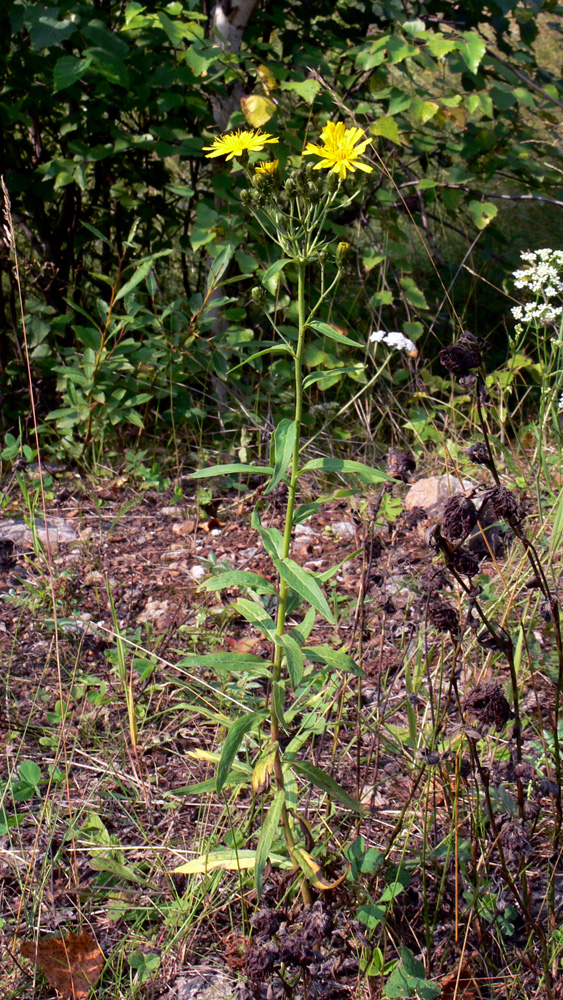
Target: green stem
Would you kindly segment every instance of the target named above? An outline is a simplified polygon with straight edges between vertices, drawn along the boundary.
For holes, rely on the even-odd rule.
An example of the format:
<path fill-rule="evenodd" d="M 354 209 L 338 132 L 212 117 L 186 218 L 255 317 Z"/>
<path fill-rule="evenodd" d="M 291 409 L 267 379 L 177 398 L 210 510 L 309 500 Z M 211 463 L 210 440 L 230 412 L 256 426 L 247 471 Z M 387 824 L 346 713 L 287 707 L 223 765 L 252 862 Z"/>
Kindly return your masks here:
<path fill-rule="evenodd" d="M 296 433 L 292 459 L 281 556 L 282 560 L 288 557 L 290 549 L 299 472 L 300 437 L 303 401 L 302 370 L 302 360 L 305 341 L 306 326 L 305 311 L 305 274 L 306 260 L 300 259 L 297 264 L 298 270 L 298 340 L 295 356 L 295 415 Z M 285 631 L 288 592 L 289 588 L 286 582 L 280 579 L 278 608 L 276 626 L 276 636 L 281 639 Z M 283 803 L 281 819 L 288 851 L 292 857 L 295 843 L 291 828 L 287 806 Z M 281 677 L 283 648 L 281 641 L 276 644 L 272 674 L 272 688 L 279 684 Z M 271 740 L 274 745 L 279 739 L 280 725 L 274 695 L 272 689 L 271 704 Z M 275 751 L 274 772 L 278 787 L 283 788 L 283 773 L 279 751 Z M 304 903 L 312 902 L 310 890 L 307 880 L 303 878 L 301 887 Z"/>

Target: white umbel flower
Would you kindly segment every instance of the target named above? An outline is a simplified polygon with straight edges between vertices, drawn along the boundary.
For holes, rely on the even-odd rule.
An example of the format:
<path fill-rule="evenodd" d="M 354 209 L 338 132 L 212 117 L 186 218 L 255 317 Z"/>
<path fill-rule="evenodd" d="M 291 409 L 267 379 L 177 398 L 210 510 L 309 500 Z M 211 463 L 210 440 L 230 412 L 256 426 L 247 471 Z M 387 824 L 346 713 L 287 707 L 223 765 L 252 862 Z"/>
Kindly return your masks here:
<path fill-rule="evenodd" d="M 371 332 L 370 339 L 371 342 L 387 344 L 389 347 L 406 352 L 412 355 L 417 353 L 415 345 L 410 339 L 400 332 L 390 332 L 380 330 Z"/>

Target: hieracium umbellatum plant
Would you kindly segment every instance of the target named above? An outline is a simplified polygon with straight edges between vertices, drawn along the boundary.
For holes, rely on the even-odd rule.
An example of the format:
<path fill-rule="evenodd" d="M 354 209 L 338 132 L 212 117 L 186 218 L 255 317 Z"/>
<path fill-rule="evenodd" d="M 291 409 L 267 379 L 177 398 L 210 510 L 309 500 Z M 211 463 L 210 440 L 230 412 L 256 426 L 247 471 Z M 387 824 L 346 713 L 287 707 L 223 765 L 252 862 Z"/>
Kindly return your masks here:
<path fill-rule="evenodd" d="M 351 369 L 345 366 L 329 370 L 320 362 L 315 371 L 304 373 L 304 355 L 309 335 L 321 336 L 352 349 L 366 349 L 367 330 L 362 343 L 352 339 L 322 317 L 328 313 L 350 255 L 350 245 L 331 236 L 331 213 L 350 203 L 358 192 L 348 188 L 348 176 L 360 171 L 368 176 L 374 168 L 364 160 L 371 141 L 359 127 L 346 127 L 343 122 L 327 122 L 317 144 L 307 143 L 303 155 L 318 158 L 282 175 L 278 159 L 251 161 L 281 140 L 259 130 L 236 131 L 216 139 L 206 149 L 210 158 L 223 156 L 245 172 L 248 183 L 240 199 L 265 234 L 275 257 L 250 295 L 272 325 L 273 341 L 246 360 L 269 354 L 290 359 L 294 373 L 292 416 L 280 419 L 271 436 L 269 466 L 229 464 L 199 470 L 194 479 L 233 473 L 264 475 L 264 498 L 280 487 L 285 506 L 283 531 L 262 524 L 259 504 L 253 509 L 252 522 L 275 569 L 276 582 L 273 596 L 271 582 L 246 571 L 230 572 L 224 586 L 252 587 L 255 599 L 240 598 L 234 606 L 238 614 L 260 630 L 272 649 L 271 659 L 262 661 L 268 678 L 267 703 L 260 709 L 242 716 L 232 725 L 225 740 L 217 769 L 216 788 L 220 794 L 227 782 L 235 756 L 246 734 L 262 733 L 262 749 L 254 763 L 252 784 L 255 795 L 271 794 L 253 857 L 245 860 L 254 868 L 257 890 L 261 893 L 264 869 L 282 827 L 286 850 L 294 867 L 302 873 L 301 886 L 305 899 L 309 898 L 309 884 L 327 888 L 314 857 L 304 818 L 298 816 L 295 792 L 295 775 L 321 789 L 354 813 L 362 808 L 328 775 L 296 755 L 300 745 L 291 740 L 283 753 L 279 741 L 290 717 L 307 709 L 314 727 L 315 684 L 323 670 L 333 679 L 337 669 L 361 673 L 352 656 L 327 646 L 307 644 L 317 615 L 334 625 L 334 616 L 322 587 L 336 569 L 320 575 L 304 570 L 290 555 L 294 525 L 306 521 L 323 502 L 299 503 L 300 476 L 315 470 L 355 477 L 367 485 L 390 479 L 383 472 L 356 461 L 325 457 L 302 462 L 302 427 L 307 388 L 322 377 L 344 378 Z M 272 281 L 283 277 L 286 286 L 294 289 L 297 324 L 294 338 L 279 326 L 267 308 Z M 373 342 L 414 353 L 414 344 L 400 333 L 375 332 Z M 243 669 L 239 654 L 232 653 L 230 670 Z M 260 600 L 260 593 L 275 597 L 266 607 Z M 314 268 L 319 276 L 318 284 L 309 280 Z M 311 302 L 311 288 L 319 288 Z M 220 580 L 214 579 L 213 590 L 220 586 Z"/>

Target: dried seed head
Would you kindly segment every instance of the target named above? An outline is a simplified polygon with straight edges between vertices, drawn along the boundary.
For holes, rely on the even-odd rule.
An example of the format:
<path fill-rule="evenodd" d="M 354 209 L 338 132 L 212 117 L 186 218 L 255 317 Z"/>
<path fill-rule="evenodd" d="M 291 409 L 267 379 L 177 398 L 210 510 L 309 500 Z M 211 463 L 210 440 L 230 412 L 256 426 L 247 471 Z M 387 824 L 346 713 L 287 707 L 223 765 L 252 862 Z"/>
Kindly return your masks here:
<path fill-rule="evenodd" d="M 259 939 L 250 945 L 246 956 L 245 971 L 249 979 L 254 982 L 259 982 L 267 976 L 272 970 L 276 961 L 280 959 L 278 946 L 273 941 L 263 942 Z"/>
<path fill-rule="evenodd" d="M 430 567 L 424 571 L 419 580 L 419 587 L 422 592 L 429 595 L 434 595 L 444 588 L 451 586 L 450 580 L 445 570 L 440 567 Z"/>
<path fill-rule="evenodd" d="M 444 507 L 444 512 L 442 520 L 445 537 L 450 540 L 464 540 L 477 522 L 478 514 L 475 505 L 461 493 L 457 493 L 448 499 Z"/>
<path fill-rule="evenodd" d="M 497 729 L 501 729 L 512 715 L 510 706 L 499 685 L 495 683 L 479 684 L 468 696 L 463 703 L 464 710 L 474 716 L 482 723 L 495 725 Z"/>
<path fill-rule="evenodd" d="M 451 374 L 457 377 L 465 377 L 471 374 L 471 370 L 478 367 L 482 364 L 482 359 L 478 349 L 461 340 L 460 342 L 440 351 L 440 362 Z"/>
<path fill-rule="evenodd" d="M 453 636 L 458 636 L 460 633 L 460 623 L 458 611 L 447 603 L 442 601 L 435 601 L 429 605 L 428 612 L 428 618 L 432 625 L 440 632 L 448 632 Z"/>
<path fill-rule="evenodd" d="M 488 491 L 488 498 L 492 506 L 495 517 L 509 520 L 514 519 L 519 519 L 519 506 L 516 496 L 504 486 L 497 486 Z"/>
<path fill-rule="evenodd" d="M 479 442 L 469 448 L 466 453 L 472 462 L 478 465 L 482 465 L 488 467 L 490 467 L 492 463 L 486 446 L 483 442 Z"/>
<path fill-rule="evenodd" d="M 409 482 L 411 475 L 416 469 L 416 461 L 411 453 L 398 450 L 390 446 L 388 454 L 387 467 L 388 474 L 405 482 Z"/>
<path fill-rule="evenodd" d="M 478 574 L 479 568 L 479 561 L 477 557 L 467 550 L 462 548 L 458 548 L 453 550 L 450 556 L 448 565 L 459 574 L 470 578 Z"/>
<path fill-rule="evenodd" d="M 331 914 L 324 909 L 322 901 L 316 901 L 311 908 L 306 910 L 303 919 L 303 933 L 309 942 L 322 941 L 329 934 L 332 929 L 333 923 Z"/>
<path fill-rule="evenodd" d="M 264 938 L 269 938 L 276 934 L 279 928 L 281 920 L 277 913 L 272 908 L 264 907 L 257 912 L 251 920 L 251 923 L 256 932 Z"/>

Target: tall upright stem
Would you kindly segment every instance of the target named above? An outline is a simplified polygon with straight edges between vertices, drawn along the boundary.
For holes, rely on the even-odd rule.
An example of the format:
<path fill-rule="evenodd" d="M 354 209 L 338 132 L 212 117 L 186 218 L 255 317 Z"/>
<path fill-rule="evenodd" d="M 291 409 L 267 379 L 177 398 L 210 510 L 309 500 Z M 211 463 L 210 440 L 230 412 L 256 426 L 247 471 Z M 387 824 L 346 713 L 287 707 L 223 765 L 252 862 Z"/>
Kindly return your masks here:
<path fill-rule="evenodd" d="M 300 438 L 303 400 L 302 371 L 302 360 L 305 341 L 306 326 L 305 315 L 305 260 L 298 260 L 298 340 L 295 356 L 295 403 L 294 416 L 296 432 L 290 474 L 281 558 L 285 559 L 289 555 L 293 525 L 293 519 L 299 471 Z M 287 604 L 288 586 L 284 580 L 280 580 L 279 595 L 276 628 L 276 635 L 281 638 L 285 630 Z M 272 678 L 274 684 L 280 682 L 283 648 L 281 643 L 276 645 L 274 659 Z M 271 724 L 272 742 L 278 741 L 279 736 L 279 721 L 274 699 L 272 696 L 271 713 Z"/>
<path fill-rule="evenodd" d="M 300 259 L 298 263 L 298 340 L 295 356 L 295 439 L 292 458 L 281 556 L 282 560 L 288 557 L 290 549 L 299 469 L 300 439 L 303 398 L 302 373 L 302 361 L 306 330 L 305 307 L 305 274 L 306 260 Z M 278 741 L 280 724 L 276 704 L 275 692 L 281 678 L 283 648 L 281 641 L 276 644 L 272 674 L 271 713 L 271 739 L 273 744 Z M 280 640 L 285 631 L 288 590 L 288 585 L 285 580 L 280 579 L 278 608 L 276 626 L 276 635 Z M 281 820 L 288 851 L 292 855 L 295 844 L 288 811 L 284 802 L 281 813 Z M 279 788 L 284 788 L 284 779 L 279 750 L 275 750 L 274 773 Z M 309 881 L 303 876 L 301 883 L 301 892 L 305 903 L 312 903 Z"/>

